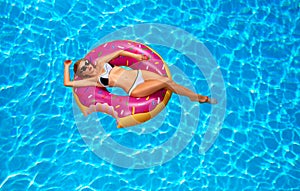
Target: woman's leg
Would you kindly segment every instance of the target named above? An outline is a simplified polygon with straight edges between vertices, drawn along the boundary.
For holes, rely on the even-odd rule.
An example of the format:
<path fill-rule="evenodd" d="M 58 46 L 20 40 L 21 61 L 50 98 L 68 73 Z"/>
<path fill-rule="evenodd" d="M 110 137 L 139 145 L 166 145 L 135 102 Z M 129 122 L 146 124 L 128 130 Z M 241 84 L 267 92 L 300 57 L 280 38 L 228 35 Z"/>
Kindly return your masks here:
<path fill-rule="evenodd" d="M 140 84 L 132 91 L 131 95 L 135 97 L 144 97 L 150 95 L 155 92 L 161 89 L 165 88 L 177 94 L 189 97 L 191 101 L 206 102 L 210 102 L 210 100 L 207 96 L 203 96 L 199 94 L 197 94 L 187 88 L 176 83 L 172 80 L 166 77 L 161 76 L 155 73 L 143 70 L 142 72 L 145 82 L 141 84 Z"/>

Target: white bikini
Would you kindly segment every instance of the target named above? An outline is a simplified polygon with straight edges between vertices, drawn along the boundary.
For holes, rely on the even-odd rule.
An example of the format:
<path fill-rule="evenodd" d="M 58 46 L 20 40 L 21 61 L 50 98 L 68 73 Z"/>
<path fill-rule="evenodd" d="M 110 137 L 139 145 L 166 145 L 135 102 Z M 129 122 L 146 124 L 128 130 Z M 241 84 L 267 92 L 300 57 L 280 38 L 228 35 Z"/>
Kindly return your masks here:
<path fill-rule="evenodd" d="M 104 67 L 105 72 L 99 76 L 99 83 L 103 85 L 104 87 L 108 87 L 109 83 L 109 75 L 114 66 L 115 65 L 111 65 L 110 63 L 106 63 L 105 62 Z"/>
<path fill-rule="evenodd" d="M 130 96 L 132 92 L 139 84 L 144 83 L 144 81 L 141 70 L 137 70 L 137 75 L 135 80 L 133 84 L 129 90 L 128 93 Z"/>
<path fill-rule="evenodd" d="M 105 72 L 99 76 L 99 83 L 103 85 L 104 87 L 108 87 L 109 83 L 109 75 L 114 66 L 109 63 L 105 63 L 104 66 L 104 68 Z M 141 70 L 137 70 L 137 75 L 135 80 L 133 84 L 129 90 L 128 93 L 130 96 L 132 92 L 139 84 L 144 83 L 144 81 Z"/>

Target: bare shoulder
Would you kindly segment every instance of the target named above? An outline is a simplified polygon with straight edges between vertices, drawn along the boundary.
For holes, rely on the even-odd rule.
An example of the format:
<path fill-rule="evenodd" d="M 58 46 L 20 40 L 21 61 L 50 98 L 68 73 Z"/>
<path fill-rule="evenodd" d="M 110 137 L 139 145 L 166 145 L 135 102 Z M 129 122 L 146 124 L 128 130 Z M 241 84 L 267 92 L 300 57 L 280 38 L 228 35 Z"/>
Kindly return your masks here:
<path fill-rule="evenodd" d="M 99 69 L 102 68 L 105 62 L 102 60 L 104 59 L 98 58 L 95 60 L 95 67 Z"/>
<path fill-rule="evenodd" d="M 105 63 L 105 59 L 102 57 L 100 57 L 96 59 L 95 62 L 96 65 L 100 64 L 104 64 Z"/>

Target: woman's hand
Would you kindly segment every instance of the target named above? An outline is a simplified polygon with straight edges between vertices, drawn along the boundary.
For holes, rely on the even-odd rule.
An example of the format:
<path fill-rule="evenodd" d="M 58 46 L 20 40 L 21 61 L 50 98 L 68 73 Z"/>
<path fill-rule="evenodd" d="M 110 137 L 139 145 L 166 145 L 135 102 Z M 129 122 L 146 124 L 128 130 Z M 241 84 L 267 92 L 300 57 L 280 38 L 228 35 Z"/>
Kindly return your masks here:
<path fill-rule="evenodd" d="M 72 61 L 70 60 L 65 60 L 64 63 L 65 66 L 70 66 L 72 63 Z"/>
<path fill-rule="evenodd" d="M 136 54 L 136 59 L 140 61 L 144 60 L 148 60 L 149 58 L 145 55 L 140 54 Z"/>

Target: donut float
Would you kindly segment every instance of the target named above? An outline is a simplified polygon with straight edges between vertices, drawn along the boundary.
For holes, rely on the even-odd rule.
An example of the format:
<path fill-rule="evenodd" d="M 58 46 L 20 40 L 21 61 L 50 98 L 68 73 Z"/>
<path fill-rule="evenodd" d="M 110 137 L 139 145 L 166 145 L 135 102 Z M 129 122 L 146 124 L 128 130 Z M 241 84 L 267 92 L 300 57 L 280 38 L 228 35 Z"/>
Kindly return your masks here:
<path fill-rule="evenodd" d="M 110 92 L 106 88 L 92 87 L 73 87 L 73 94 L 76 102 L 83 114 L 86 116 L 94 112 L 101 112 L 109 114 L 116 119 L 118 128 L 131 126 L 139 124 L 149 120 L 156 116 L 161 111 L 162 111 L 167 104 L 172 94 L 171 90 L 162 89 L 149 96 L 137 98 L 136 97 L 116 95 Z M 116 66 L 125 66 L 137 70 L 146 70 L 157 73 L 157 74 L 171 78 L 171 75 L 168 67 L 160 55 L 146 45 L 137 42 L 126 40 L 117 40 L 102 44 L 91 51 L 84 57 L 93 63 L 98 58 L 119 50 L 125 50 L 132 53 L 145 55 L 150 59 L 141 61 L 134 58 L 124 56 L 120 56 L 109 62 Z M 80 77 L 75 75 L 73 80 L 80 80 Z"/>

